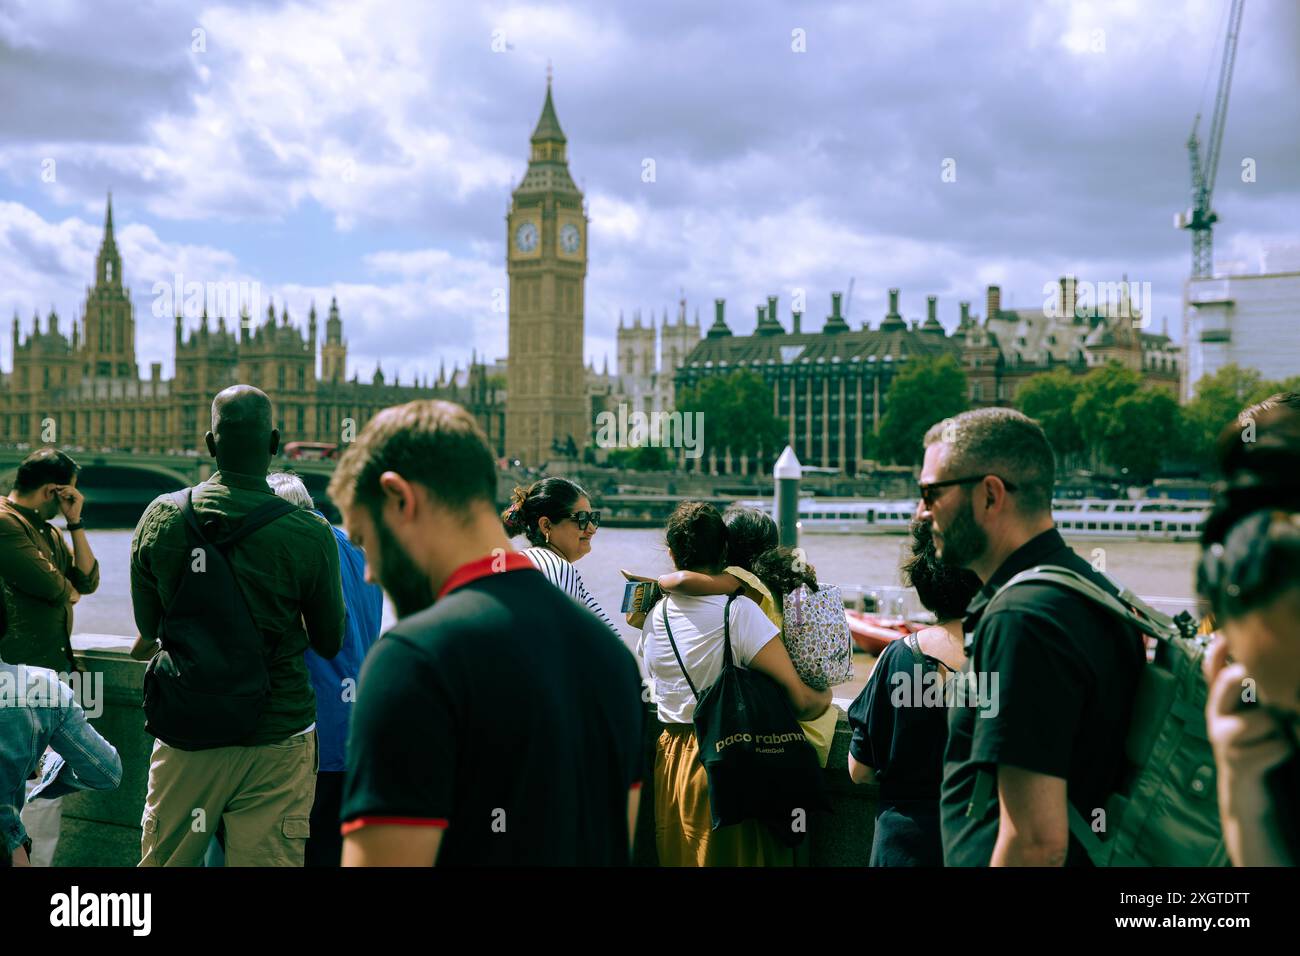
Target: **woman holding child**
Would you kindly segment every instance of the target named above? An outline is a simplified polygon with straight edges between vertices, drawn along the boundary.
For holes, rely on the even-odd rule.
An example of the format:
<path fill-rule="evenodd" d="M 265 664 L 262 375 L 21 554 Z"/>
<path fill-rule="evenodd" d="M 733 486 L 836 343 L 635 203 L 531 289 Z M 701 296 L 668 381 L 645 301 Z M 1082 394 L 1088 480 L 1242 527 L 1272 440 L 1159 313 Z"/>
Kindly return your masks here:
<path fill-rule="evenodd" d="M 779 630 L 783 629 L 783 608 L 785 599 L 801 589 L 805 592 L 819 590 L 814 569 L 800 558 L 801 553 L 778 547 L 779 529 L 771 516 L 755 508 L 732 506 L 721 516 L 726 530 L 727 566 L 720 574 L 711 575 L 679 570 L 660 577 L 657 584 L 666 592 L 695 596 L 739 594 L 758 604 L 764 614 Z M 816 751 L 822 768 L 826 766 L 840 710 L 831 706 L 817 719 L 800 721 L 803 730 Z M 810 676 L 800 675 L 811 686 L 817 686 Z"/>
<path fill-rule="evenodd" d="M 734 569 L 726 561 L 731 536 L 716 508 L 701 502 L 682 502 L 667 522 L 667 543 L 677 575 L 667 576 L 668 593 L 648 614 L 637 649 L 652 683 L 660 721 L 666 725 L 658 741 L 655 768 L 656 845 L 661 866 L 790 865 L 793 852 L 779 844 L 763 825 L 753 820 L 713 831 L 707 775 L 698 757 L 698 744 L 692 723 L 696 701 L 682 668 L 683 664 L 698 688 L 708 687 L 718 679 L 723 665 L 724 614 L 728 614 L 731 645 L 737 664 L 769 675 L 787 692 L 793 711 L 803 721 L 822 717 L 830 706 L 831 691 L 810 689 L 800 678 L 779 636 L 780 630 L 759 605 L 766 588 L 734 573 L 730 581 L 716 580 Z M 741 589 L 755 600 L 737 599 L 728 604 L 726 595 Z M 738 533 L 735 553 L 744 557 L 746 539 Z M 667 629 L 683 661 L 678 663 Z"/>

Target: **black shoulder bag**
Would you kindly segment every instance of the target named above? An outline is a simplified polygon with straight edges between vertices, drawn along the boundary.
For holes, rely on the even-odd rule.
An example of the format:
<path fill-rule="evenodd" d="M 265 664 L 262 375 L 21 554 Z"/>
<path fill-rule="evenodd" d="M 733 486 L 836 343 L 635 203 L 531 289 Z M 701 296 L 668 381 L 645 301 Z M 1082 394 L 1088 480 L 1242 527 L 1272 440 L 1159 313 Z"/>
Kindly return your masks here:
<path fill-rule="evenodd" d="M 804 734 L 784 689 L 765 673 L 735 666 L 729 637 L 729 617 L 734 595 L 728 597 L 724 613 L 723 669 L 717 681 L 700 694 L 687 672 L 668 623 L 666 602 L 661 602 L 663 625 L 678 663 L 696 699 L 694 722 L 700 757 L 707 773 L 713 830 L 752 819 L 765 823 L 778 841 L 791 848 L 800 844 L 806 835 L 808 816 L 815 811 L 830 811 L 824 779 L 815 750 Z"/>

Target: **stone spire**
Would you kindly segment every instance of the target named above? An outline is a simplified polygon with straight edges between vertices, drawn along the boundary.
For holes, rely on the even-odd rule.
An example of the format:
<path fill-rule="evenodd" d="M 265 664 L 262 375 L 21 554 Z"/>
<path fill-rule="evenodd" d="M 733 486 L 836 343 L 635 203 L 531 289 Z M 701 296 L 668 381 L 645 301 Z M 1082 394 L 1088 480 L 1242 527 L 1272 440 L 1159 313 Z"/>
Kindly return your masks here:
<path fill-rule="evenodd" d="M 121 287 L 121 258 L 116 246 L 110 192 L 108 196 L 103 237 L 96 264 L 96 280 L 98 286 Z"/>

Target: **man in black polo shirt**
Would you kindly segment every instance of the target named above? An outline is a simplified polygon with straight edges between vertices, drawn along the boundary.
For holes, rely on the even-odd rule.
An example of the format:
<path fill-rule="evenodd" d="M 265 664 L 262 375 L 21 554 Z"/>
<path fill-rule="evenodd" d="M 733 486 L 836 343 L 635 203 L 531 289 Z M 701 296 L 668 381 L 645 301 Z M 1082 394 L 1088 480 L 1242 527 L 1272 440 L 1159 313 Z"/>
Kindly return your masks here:
<path fill-rule="evenodd" d="M 945 865 L 1088 865 L 1085 850 L 1068 834 L 1067 800 L 1090 824 L 1118 782 L 1133 699 L 1145 656 L 1139 634 L 1078 594 L 1051 584 L 1025 583 L 1008 592 L 990 615 L 982 613 L 992 595 L 1016 573 L 1038 565 L 1060 565 L 1088 576 L 1113 594 L 1114 588 L 1064 543 L 1051 518 L 1054 455 L 1039 425 L 1020 413 L 1003 407 L 970 411 L 935 425 L 926 435 L 919 518 L 931 521 L 937 552 L 948 563 L 973 570 L 985 584 L 968 609 L 969 671 L 967 705 L 951 708 L 941 808 Z"/>
<path fill-rule="evenodd" d="M 362 669 L 349 740 L 343 809 L 344 865 L 627 864 L 641 778 L 643 708 L 639 672 L 631 654 L 597 617 L 552 585 L 525 557 L 512 551 L 496 506 L 497 474 L 493 454 L 471 414 L 452 402 L 422 401 L 386 409 L 373 418 L 340 461 L 329 489 L 353 541 L 366 550 L 367 580 L 379 580 L 401 619 L 371 650 Z"/>

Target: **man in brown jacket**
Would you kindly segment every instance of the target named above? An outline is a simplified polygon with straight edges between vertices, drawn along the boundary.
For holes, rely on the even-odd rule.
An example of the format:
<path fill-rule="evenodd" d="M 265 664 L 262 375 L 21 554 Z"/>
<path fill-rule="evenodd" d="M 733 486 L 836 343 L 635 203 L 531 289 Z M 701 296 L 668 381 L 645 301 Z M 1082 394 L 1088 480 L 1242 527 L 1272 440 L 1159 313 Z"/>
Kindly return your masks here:
<path fill-rule="evenodd" d="M 99 568 L 80 518 L 85 497 L 75 488 L 79 466 L 66 454 L 48 446 L 30 454 L 18 467 L 13 489 L 0 503 L 0 597 L 3 601 L 3 615 L 0 619 L 0 657 L 9 663 L 43 667 L 65 673 L 76 669 L 70 642 L 73 619 L 72 605 L 99 587 Z M 59 530 L 47 522 L 62 513 L 74 542 L 71 552 Z"/>
<path fill-rule="evenodd" d="M 50 446 L 34 451 L 19 466 L 12 491 L 0 501 L 0 659 L 10 664 L 43 667 L 64 674 L 80 669 L 73 658 L 70 640 L 73 624 L 73 605 L 99 586 L 99 568 L 81 521 L 84 497 L 76 487 L 79 465 L 68 455 Z M 61 798 L 30 802 L 21 817 L 33 840 L 32 863 L 49 866 L 56 850 L 61 819 Z M 61 531 L 48 522 L 62 513 L 74 544 L 70 552 Z"/>

